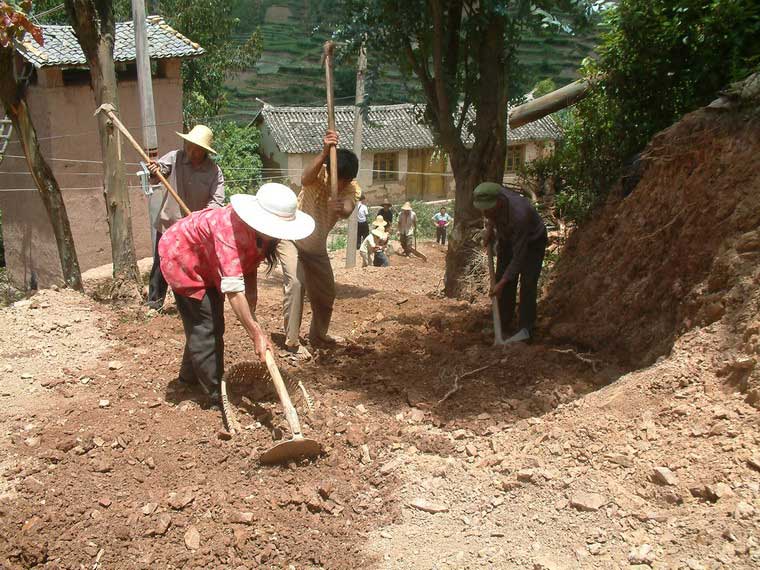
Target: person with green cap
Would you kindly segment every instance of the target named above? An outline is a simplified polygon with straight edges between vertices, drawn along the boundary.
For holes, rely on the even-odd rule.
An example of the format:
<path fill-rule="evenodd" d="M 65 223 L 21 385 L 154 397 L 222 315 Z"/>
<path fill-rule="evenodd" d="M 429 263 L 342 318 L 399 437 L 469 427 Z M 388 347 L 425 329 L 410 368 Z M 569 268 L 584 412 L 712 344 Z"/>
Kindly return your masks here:
<path fill-rule="evenodd" d="M 536 319 L 538 284 L 547 243 L 547 231 L 542 219 L 529 200 L 516 191 L 493 182 L 484 182 L 476 187 L 473 196 L 473 205 L 483 212 L 486 222 L 484 241 L 485 245 L 497 239 L 497 251 L 496 282 L 489 294 L 498 298 L 502 327 L 508 330 L 514 317 L 518 280 L 520 285 L 519 330 L 505 342 L 527 341 L 531 338 Z"/>

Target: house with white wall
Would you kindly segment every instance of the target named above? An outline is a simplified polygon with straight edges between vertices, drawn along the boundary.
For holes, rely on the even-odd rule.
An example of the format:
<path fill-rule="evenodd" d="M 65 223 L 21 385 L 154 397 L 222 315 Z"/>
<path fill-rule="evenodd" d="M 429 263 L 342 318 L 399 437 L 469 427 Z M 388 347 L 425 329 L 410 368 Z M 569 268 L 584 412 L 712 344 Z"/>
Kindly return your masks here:
<path fill-rule="evenodd" d="M 412 104 L 370 106 L 363 124 L 362 153 L 358 181 L 368 198 L 370 204 L 378 204 L 387 197 L 394 203 L 417 199 L 429 201 L 454 197 L 454 180 L 449 162 L 435 145 L 432 132 L 421 120 L 421 106 Z M 327 119 L 326 107 L 278 107 L 266 105 L 255 120 L 261 131 L 260 149 L 267 178 L 281 178 L 293 187 L 299 186 L 302 169 L 320 152 Z M 556 141 L 561 138 L 561 130 L 552 117 L 546 117 L 508 132 L 508 146 L 504 182 L 516 184 L 518 171 L 528 162 L 552 154 Z M 342 148 L 353 148 L 353 129 L 355 106 L 340 106 L 335 108 L 336 126 Z"/>

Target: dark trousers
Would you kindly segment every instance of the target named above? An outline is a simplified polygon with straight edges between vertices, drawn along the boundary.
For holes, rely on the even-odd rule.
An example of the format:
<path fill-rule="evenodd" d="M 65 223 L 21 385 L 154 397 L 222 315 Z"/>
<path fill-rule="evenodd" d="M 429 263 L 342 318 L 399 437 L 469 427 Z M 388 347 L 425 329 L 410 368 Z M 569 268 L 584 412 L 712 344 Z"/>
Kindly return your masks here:
<path fill-rule="evenodd" d="M 373 266 L 378 267 L 388 267 L 390 264 L 387 255 L 383 251 L 379 251 L 374 254 Z"/>
<path fill-rule="evenodd" d="M 520 288 L 519 317 L 519 329 L 525 328 L 532 333 L 536 321 L 538 284 L 547 243 L 546 236 L 542 239 L 529 245 L 522 269 L 516 278 L 506 284 L 499 298 L 499 308 L 503 334 L 508 334 L 514 317 L 518 279 Z M 496 277 L 497 282 L 502 276 L 512 258 L 512 251 L 509 243 L 499 241 L 498 246 Z"/>
<path fill-rule="evenodd" d="M 158 244 L 162 234 L 157 232 L 155 242 L 153 260 L 153 264 L 150 275 L 149 283 L 148 302 L 157 305 L 162 305 L 166 296 L 168 287 L 160 268 L 160 259 L 158 249 Z"/>
<path fill-rule="evenodd" d="M 360 248 L 363 241 L 369 234 L 369 222 L 358 222 L 358 226 L 357 241 L 356 249 Z"/>
<path fill-rule="evenodd" d="M 436 242 L 442 245 L 446 245 L 447 228 L 444 226 L 436 226 Z"/>
<path fill-rule="evenodd" d="M 179 376 L 182 381 L 190 383 L 198 382 L 208 394 L 218 390 L 224 370 L 224 344 L 223 337 L 225 329 L 224 316 L 224 296 L 217 289 L 207 289 L 202 301 L 175 293 L 176 304 L 183 323 L 186 340 Z"/>

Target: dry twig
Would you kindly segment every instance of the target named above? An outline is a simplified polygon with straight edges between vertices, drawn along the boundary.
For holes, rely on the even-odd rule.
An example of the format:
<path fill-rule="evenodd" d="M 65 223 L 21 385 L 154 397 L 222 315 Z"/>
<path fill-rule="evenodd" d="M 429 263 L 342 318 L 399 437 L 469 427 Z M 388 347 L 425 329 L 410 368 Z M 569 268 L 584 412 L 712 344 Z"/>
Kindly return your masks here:
<path fill-rule="evenodd" d="M 600 364 L 600 361 L 595 359 L 590 358 L 578 353 L 572 349 L 550 349 L 554 352 L 565 354 L 570 354 L 579 360 L 591 366 L 594 373 L 598 372 L 597 371 L 597 365 Z"/>
<path fill-rule="evenodd" d="M 461 381 L 485 370 L 495 365 L 499 361 L 495 361 L 473 370 L 459 374 L 455 374 L 452 388 L 450 388 L 444 396 L 436 403 L 434 407 L 437 407 L 455 393 L 461 389 L 460 382 Z"/>

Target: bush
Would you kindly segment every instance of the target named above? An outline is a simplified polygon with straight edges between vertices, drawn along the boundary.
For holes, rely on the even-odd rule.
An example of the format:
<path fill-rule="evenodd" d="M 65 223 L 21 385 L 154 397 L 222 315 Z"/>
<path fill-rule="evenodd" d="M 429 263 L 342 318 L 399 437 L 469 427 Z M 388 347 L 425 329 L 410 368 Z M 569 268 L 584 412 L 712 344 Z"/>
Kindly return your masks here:
<path fill-rule="evenodd" d="M 210 126 L 214 132 L 214 146 L 218 154 L 215 158 L 225 177 L 225 192 L 227 200 L 232 194 L 245 193 L 253 193 L 261 183 L 262 161 L 258 153 L 260 141 L 260 131 L 256 128 L 238 124 L 232 121 L 219 121 Z"/>
<path fill-rule="evenodd" d="M 609 32 L 603 35 L 598 62 L 586 62 L 582 72 L 589 77 L 601 77 L 589 96 L 575 106 L 566 120 L 564 141 L 553 157 L 533 163 L 528 169 L 529 176 L 555 180 L 557 213 L 574 221 L 582 221 L 603 198 L 634 156 L 642 150 L 655 133 L 671 125 L 683 115 L 710 102 L 719 90 L 733 81 L 742 79 L 760 65 L 760 4 L 755 0 L 622 0 L 605 14 Z"/>

